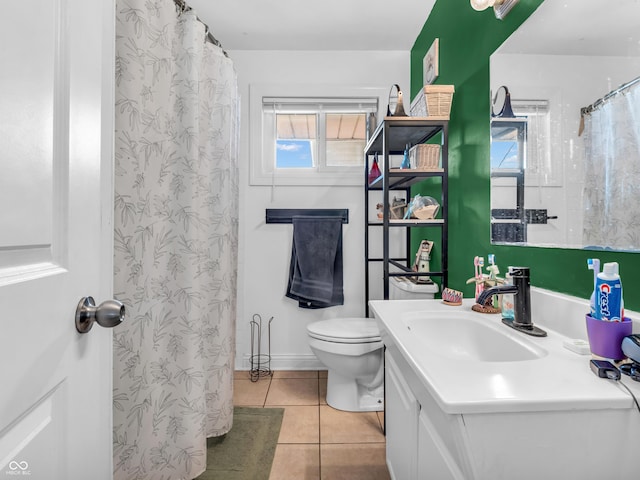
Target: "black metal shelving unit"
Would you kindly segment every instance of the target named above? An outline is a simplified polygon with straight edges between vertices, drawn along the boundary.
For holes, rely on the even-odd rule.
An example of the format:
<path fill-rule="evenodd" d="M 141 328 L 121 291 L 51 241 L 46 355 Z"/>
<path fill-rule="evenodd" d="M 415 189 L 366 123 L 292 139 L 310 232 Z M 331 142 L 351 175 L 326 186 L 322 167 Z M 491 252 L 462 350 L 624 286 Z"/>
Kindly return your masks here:
<path fill-rule="evenodd" d="M 396 276 L 406 276 L 410 272 L 412 277 L 420 276 L 441 277 L 443 287 L 447 285 L 448 279 L 448 130 L 448 119 L 438 119 L 423 117 L 385 117 L 373 133 L 364 150 L 365 170 L 364 188 L 365 214 L 365 308 L 368 316 L 369 312 L 368 303 L 370 295 L 370 262 L 382 262 L 383 278 L 383 299 L 389 299 L 389 278 Z M 428 178 L 439 178 L 441 182 L 441 193 L 439 218 L 432 220 L 391 220 L 390 215 L 390 192 L 404 192 L 406 200 L 410 199 L 411 186 Z M 411 230 L 415 227 L 440 229 L 441 270 L 422 273 L 412 271 Z M 441 133 L 441 168 L 427 171 L 419 170 L 390 168 L 390 155 L 402 155 L 407 144 L 411 146 L 426 142 Z M 400 258 L 391 258 L 389 233 L 391 228 L 404 228 L 406 232 L 405 239 L 405 255 Z M 382 190 L 382 202 L 385 207 L 382 221 L 369 221 L 370 192 Z M 371 257 L 369 245 L 370 229 L 382 228 L 382 257 Z M 368 174 L 375 153 L 379 155 L 381 176 L 369 185 Z M 391 271 L 391 267 L 395 267 L 395 271 Z"/>

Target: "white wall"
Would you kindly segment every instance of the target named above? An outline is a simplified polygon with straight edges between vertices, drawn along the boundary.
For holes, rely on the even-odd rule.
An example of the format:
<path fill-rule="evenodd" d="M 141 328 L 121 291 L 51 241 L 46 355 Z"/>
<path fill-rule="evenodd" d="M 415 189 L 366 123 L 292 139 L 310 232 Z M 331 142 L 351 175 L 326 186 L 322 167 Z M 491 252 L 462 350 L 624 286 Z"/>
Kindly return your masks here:
<path fill-rule="evenodd" d="M 508 86 L 512 99 L 548 99 L 550 103 L 552 139 L 551 150 L 551 163 L 562 165 L 558 177 L 548 185 L 527 186 L 525 194 L 525 208 L 548 209 L 548 215 L 558 215 L 558 220 L 550 220 L 547 225 L 528 225 L 528 242 L 532 244 L 582 247 L 583 148 L 583 138 L 578 136 L 580 120 L 580 108 L 588 106 L 612 90 L 636 77 L 640 68 L 640 59 L 624 57 L 594 57 L 588 56 L 494 54 L 491 58 L 491 86 L 493 93 L 501 85 Z M 499 205 L 503 208 L 512 208 L 503 205 L 515 198 L 515 193 L 506 186 L 492 189 L 492 204 Z"/>
<path fill-rule="evenodd" d="M 410 52 L 368 51 L 230 51 L 237 72 L 241 99 L 239 264 L 238 281 L 238 307 L 236 353 L 236 369 L 248 369 L 251 346 L 250 320 L 254 314 L 260 314 L 265 324 L 273 315 L 271 342 L 272 369 L 293 369 L 320 368 L 319 364 L 307 345 L 306 326 L 310 322 L 328 318 L 364 315 L 364 188 L 341 186 L 304 187 L 284 186 L 249 186 L 249 84 L 266 83 L 391 87 L 395 82 L 408 91 L 410 70 Z M 285 297 L 291 251 L 292 225 L 265 224 L 265 208 L 349 208 L 349 223 L 343 226 L 344 283 L 345 305 L 317 310 L 300 309 L 294 301 Z"/>

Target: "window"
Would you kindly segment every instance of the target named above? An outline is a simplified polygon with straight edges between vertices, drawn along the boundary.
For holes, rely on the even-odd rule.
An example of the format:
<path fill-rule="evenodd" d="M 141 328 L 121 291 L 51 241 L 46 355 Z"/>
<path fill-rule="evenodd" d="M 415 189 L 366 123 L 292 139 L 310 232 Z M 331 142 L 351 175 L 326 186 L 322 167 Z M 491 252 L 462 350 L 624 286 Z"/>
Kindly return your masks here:
<path fill-rule="evenodd" d="M 491 170 L 515 170 L 524 169 L 525 173 L 527 186 L 537 185 L 542 186 L 556 185 L 558 181 L 558 167 L 551 162 L 551 116 L 548 100 L 520 100 L 512 98 L 512 107 L 516 117 L 512 119 L 506 118 L 492 120 Z M 498 182 L 495 186 L 502 185 Z"/>
<path fill-rule="evenodd" d="M 367 113 L 341 113 L 339 114 L 327 114 L 325 118 L 326 119 L 325 152 L 326 156 L 325 161 L 327 167 L 348 167 L 352 166 L 363 167 L 364 165 L 363 153 L 366 142 Z"/>
<path fill-rule="evenodd" d="M 490 166 L 492 171 L 521 170 L 526 167 L 525 156 L 527 140 L 527 122 L 526 118 L 500 118 L 492 120 L 491 125 L 491 133 Z"/>
<path fill-rule="evenodd" d="M 320 170 L 326 167 L 363 167 L 363 151 L 365 146 L 367 113 L 327 113 L 319 112 L 311 114 L 285 113 L 276 113 L 276 122 L 275 143 L 276 149 L 275 166 L 276 170 L 292 168 L 314 168 Z M 323 125 L 325 134 L 320 138 L 318 134 L 318 124 Z M 311 107 L 321 108 L 322 104 L 315 104 Z M 264 115 L 270 115 L 267 110 Z"/>
<path fill-rule="evenodd" d="M 350 89 L 347 93 L 343 87 L 322 87 L 323 95 L 314 96 L 319 87 L 300 87 L 292 89 L 288 87 L 279 89 L 292 94 L 288 96 L 268 95 L 270 88 L 253 87 L 250 100 L 252 141 L 251 162 L 251 185 L 362 185 L 364 164 L 363 151 L 366 143 L 367 121 L 371 113 L 377 114 L 379 101 L 378 91 L 370 89 Z M 259 138 L 252 132 L 260 132 Z M 306 95 L 297 95 L 306 91 Z M 329 97 L 327 93 L 336 93 Z"/>
<path fill-rule="evenodd" d="M 275 169 L 301 168 L 313 168 L 316 163 L 315 154 L 317 123 L 317 115 L 313 114 L 276 114 L 276 127 L 275 144 L 276 150 Z"/>
<path fill-rule="evenodd" d="M 364 162 L 363 155 L 366 139 L 366 125 L 368 113 L 377 111 L 377 99 L 304 98 L 288 97 L 281 98 L 263 97 L 262 101 L 263 149 L 262 154 L 275 174 L 279 176 L 294 175 L 298 176 L 305 171 L 310 175 L 329 174 L 361 173 Z"/>
<path fill-rule="evenodd" d="M 525 118 L 527 123 L 526 177 L 526 185 L 556 185 L 558 180 L 558 166 L 551 163 L 551 118 L 549 100 L 526 100 L 512 99 L 512 105 L 515 116 Z"/>

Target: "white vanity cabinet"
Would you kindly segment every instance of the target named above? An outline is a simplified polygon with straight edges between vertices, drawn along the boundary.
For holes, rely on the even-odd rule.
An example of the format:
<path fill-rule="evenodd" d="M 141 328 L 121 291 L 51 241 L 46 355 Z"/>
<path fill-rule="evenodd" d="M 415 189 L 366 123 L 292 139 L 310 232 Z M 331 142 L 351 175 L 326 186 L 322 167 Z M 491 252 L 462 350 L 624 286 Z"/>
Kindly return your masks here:
<path fill-rule="evenodd" d="M 399 365 L 405 362 L 403 358 L 387 349 L 385 356 L 386 393 L 385 406 L 387 462 L 391 478 L 395 480 L 465 480 L 458 464 L 462 459 L 454 456 L 459 446 L 460 439 L 456 437 L 460 430 L 461 416 L 446 415 L 418 388 L 412 389 L 409 385 L 415 382 L 417 378 L 406 379 L 402 372 L 406 368 Z"/>
<path fill-rule="evenodd" d="M 463 480 L 462 475 L 453 461 L 451 456 L 444 446 L 442 441 L 437 432 L 426 411 L 421 410 L 419 417 L 418 428 L 418 465 L 419 479 L 431 478 L 441 480 Z"/>
<path fill-rule="evenodd" d="M 385 416 L 386 428 L 387 462 L 391 477 L 395 480 L 410 480 L 417 479 L 417 463 L 418 419 L 421 407 L 403 377 L 398 367 L 391 356 L 387 354 L 385 360 L 386 387 L 385 394 L 385 403 L 386 407 Z"/>
<path fill-rule="evenodd" d="M 537 480 L 544 478 L 584 478 L 589 479 L 612 478 L 624 480 L 636 480 L 640 478 L 632 456 L 611 456 L 611 461 L 604 461 L 588 453 L 608 448 L 609 443 L 604 438 L 615 438 L 627 446 L 635 443 L 640 425 L 640 415 L 636 409 L 607 409 L 559 411 L 483 413 L 477 414 L 449 414 L 442 410 L 397 350 L 388 347 L 385 356 L 386 392 L 386 443 L 387 463 L 392 480 L 407 480 Z M 535 452 L 537 461 L 531 461 L 531 452 Z M 582 472 L 575 476 L 572 472 Z"/>
<path fill-rule="evenodd" d="M 549 337 L 531 339 L 504 326 L 499 318 L 478 314 L 470 310 L 472 299 L 465 300 L 468 312 L 456 311 L 436 300 L 371 301 L 385 347 L 387 462 L 393 480 L 478 480 L 603 479 L 638 480 L 640 476 L 636 453 L 640 423 L 640 414 L 627 390 L 615 382 L 595 376 L 589 366 L 589 356 L 576 354 L 563 346 L 568 337 L 544 324 Z M 624 376 L 621 381 L 640 399 L 640 384 Z M 455 321 L 456 337 L 449 341 L 441 335 Z M 513 357 L 517 345 L 536 355 Z M 584 318 L 584 304 L 578 310 L 562 318 Z M 491 353 L 489 360 L 477 352 Z M 481 340 L 471 343 L 472 333 Z M 538 300 L 552 301 L 552 295 Z M 565 312 L 561 303 L 555 310 Z"/>

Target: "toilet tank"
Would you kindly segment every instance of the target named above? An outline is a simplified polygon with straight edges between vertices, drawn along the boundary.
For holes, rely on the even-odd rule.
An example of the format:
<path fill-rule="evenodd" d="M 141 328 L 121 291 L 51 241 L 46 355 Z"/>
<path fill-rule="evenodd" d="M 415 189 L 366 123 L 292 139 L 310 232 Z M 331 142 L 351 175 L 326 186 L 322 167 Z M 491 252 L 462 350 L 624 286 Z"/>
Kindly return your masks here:
<path fill-rule="evenodd" d="M 435 293 L 439 292 L 438 284 L 434 283 L 425 283 L 421 284 L 415 283 L 403 277 L 390 277 L 390 288 L 389 295 L 391 300 L 422 299 L 433 299 Z"/>

